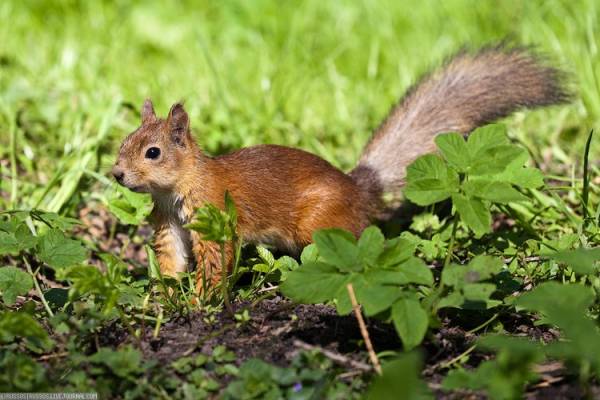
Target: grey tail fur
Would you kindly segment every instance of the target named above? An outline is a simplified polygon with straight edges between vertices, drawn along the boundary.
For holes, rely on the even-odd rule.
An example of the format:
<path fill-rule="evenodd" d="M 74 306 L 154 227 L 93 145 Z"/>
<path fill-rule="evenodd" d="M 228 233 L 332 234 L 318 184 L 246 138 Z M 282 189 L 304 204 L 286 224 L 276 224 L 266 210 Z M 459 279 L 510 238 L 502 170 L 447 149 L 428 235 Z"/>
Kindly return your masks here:
<path fill-rule="evenodd" d="M 565 85 L 565 74 L 560 70 L 552 67 L 528 48 L 500 45 L 482 49 L 474 53 L 462 51 L 451 58 L 439 69 L 428 75 L 411 88 L 376 131 L 366 146 L 355 169 L 349 173 L 359 185 L 373 194 L 385 194 L 393 198 L 399 198 L 406 174 L 406 167 L 419 156 L 435 151 L 436 147 L 433 140 L 437 134 L 447 132 L 468 133 L 476 128 L 506 116 L 519 109 L 540 107 L 568 102 L 571 96 Z"/>

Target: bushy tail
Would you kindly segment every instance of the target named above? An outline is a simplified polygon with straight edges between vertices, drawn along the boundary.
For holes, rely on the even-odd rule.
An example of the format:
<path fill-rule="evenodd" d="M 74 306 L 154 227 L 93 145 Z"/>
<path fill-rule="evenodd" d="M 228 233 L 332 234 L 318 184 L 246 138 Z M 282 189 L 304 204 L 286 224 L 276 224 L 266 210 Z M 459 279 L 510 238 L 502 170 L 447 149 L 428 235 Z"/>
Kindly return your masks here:
<path fill-rule="evenodd" d="M 564 72 L 547 65 L 544 61 L 525 48 L 511 48 L 501 45 L 482 49 L 475 53 L 461 51 L 438 69 L 410 89 L 377 130 L 366 146 L 357 166 L 350 174 L 361 186 L 373 193 L 386 194 L 396 197 L 404 183 L 407 166 L 419 156 L 435 150 L 434 138 L 437 134 L 451 131 L 467 133 L 480 126 L 506 116 L 519 109 L 544 106 L 568 102 L 570 95 L 564 84 Z"/>

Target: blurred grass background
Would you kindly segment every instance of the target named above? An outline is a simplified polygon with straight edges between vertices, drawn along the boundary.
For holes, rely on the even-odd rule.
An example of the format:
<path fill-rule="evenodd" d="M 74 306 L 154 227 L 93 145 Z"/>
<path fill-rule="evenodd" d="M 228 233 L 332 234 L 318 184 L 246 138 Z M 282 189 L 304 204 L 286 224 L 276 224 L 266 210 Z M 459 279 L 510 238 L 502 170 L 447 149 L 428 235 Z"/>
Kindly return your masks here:
<path fill-rule="evenodd" d="M 511 135 L 522 140 L 537 158 L 569 165 L 580 157 L 587 133 L 600 121 L 600 61 L 598 55 L 600 5 L 595 0 L 484 1 L 328 1 L 316 0 L 294 1 L 83 1 L 3 0 L 0 7 L 0 209 L 38 207 L 54 211 L 67 211 L 95 196 L 93 172 L 108 173 L 121 139 L 138 125 L 138 110 L 146 96 L 152 98 L 159 114 L 164 115 L 172 102 L 184 100 L 192 119 L 192 127 L 203 148 L 214 154 L 258 143 L 274 143 L 296 146 L 319 154 L 341 168 L 351 168 L 371 132 L 412 82 L 465 44 L 471 48 L 505 39 L 516 43 L 534 45 L 571 74 L 578 100 L 573 105 L 518 115 L 507 120 Z M 593 160 L 600 148 L 594 145 Z"/>

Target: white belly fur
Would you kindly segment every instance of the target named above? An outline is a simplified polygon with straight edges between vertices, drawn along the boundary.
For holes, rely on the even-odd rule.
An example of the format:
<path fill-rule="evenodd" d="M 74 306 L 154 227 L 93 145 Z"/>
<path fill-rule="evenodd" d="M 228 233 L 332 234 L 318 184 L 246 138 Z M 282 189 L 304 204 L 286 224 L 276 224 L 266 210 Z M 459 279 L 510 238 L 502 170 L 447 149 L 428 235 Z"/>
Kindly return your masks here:
<path fill-rule="evenodd" d="M 183 272 L 187 271 L 190 259 L 192 255 L 192 247 L 191 236 L 189 231 L 182 226 L 189 221 L 182 208 L 182 199 L 174 195 L 166 195 L 164 196 L 158 196 L 154 197 L 154 202 L 156 207 L 160 208 L 162 214 L 167 216 L 169 220 L 169 229 L 172 239 L 172 244 L 175 251 L 175 263 L 177 272 Z"/>

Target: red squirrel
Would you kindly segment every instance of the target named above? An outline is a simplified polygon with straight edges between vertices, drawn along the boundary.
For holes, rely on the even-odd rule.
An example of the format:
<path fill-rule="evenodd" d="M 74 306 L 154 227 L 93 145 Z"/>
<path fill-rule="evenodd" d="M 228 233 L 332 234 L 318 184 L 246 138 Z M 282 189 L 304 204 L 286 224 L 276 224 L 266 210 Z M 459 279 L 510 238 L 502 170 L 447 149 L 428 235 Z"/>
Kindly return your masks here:
<path fill-rule="evenodd" d="M 172 106 L 166 119 L 157 118 L 150 99 L 144 102 L 141 112 L 141 126 L 123 141 L 112 173 L 119 183 L 134 191 L 151 193 L 154 203 L 151 219 L 155 230 L 155 248 L 162 273 L 173 276 L 186 270 L 193 256 L 198 267 L 198 287 L 217 285 L 221 276 L 221 257 L 217 243 L 202 240 L 200 234 L 182 227 L 193 218 L 195 210 L 209 202 L 224 208 L 224 192 L 230 192 L 238 211 L 238 233 L 245 243 L 265 243 L 295 254 L 311 242 L 312 233 L 321 228 L 343 228 L 358 236 L 364 228 L 378 219 L 386 208 L 382 196 L 398 198 L 404 182 L 407 166 L 421 155 L 435 151 L 434 139 L 437 134 L 451 131 L 466 134 L 478 127 L 509 115 L 515 110 L 564 103 L 571 97 L 564 85 L 564 73 L 548 65 L 526 49 L 497 46 L 482 49 L 474 53 L 460 52 L 411 88 L 371 137 L 354 169 L 346 173 L 317 156 L 302 150 L 276 145 L 257 145 L 213 158 L 203 153 L 191 134 L 189 118 L 181 103 Z M 227 248 L 226 265 L 231 263 L 233 249 Z"/>

